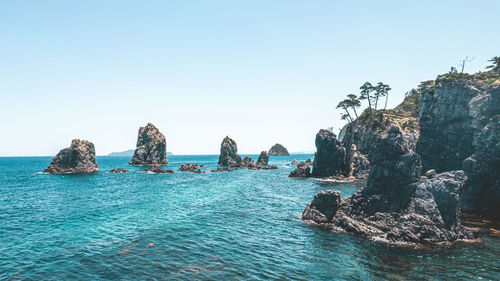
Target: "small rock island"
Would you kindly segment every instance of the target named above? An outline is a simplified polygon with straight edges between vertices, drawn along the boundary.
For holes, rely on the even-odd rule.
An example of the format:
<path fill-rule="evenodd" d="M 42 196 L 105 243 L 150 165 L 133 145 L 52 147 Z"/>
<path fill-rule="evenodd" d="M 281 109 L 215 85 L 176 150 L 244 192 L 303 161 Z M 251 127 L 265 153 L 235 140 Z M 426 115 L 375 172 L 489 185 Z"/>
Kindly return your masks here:
<path fill-rule="evenodd" d="M 49 166 L 44 171 L 44 173 L 55 174 L 67 174 L 90 173 L 97 172 L 99 171 L 95 155 L 95 148 L 93 143 L 87 140 L 73 139 L 70 147 L 62 149 L 52 160 Z"/>
<path fill-rule="evenodd" d="M 227 136 L 223 139 L 223 140 L 221 144 L 220 153 L 218 164 L 224 166 L 233 167 L 237 167 L 241 165 L 242 159 L 240 155 L 236 152 L 238 151 L 236 142 L 232 139 Z"/>
<path fill-rule="evenodd" d="M 138 134 L 137 143 L 135 151 L 133 156 L 129 163 L 129 164 L 134 165 L 138 165 L 167 164 L 166 149 L 167 151 L 165 136 L 152 123 L 148 123 L 145 127 L 140 127 Z"/>
<path fill-rule="evenodd" d="M 269 156 L 288 156 L 290 155 L 287 149 L 282 145 L 278 143 L 274 144 L 269 150 Z"/>

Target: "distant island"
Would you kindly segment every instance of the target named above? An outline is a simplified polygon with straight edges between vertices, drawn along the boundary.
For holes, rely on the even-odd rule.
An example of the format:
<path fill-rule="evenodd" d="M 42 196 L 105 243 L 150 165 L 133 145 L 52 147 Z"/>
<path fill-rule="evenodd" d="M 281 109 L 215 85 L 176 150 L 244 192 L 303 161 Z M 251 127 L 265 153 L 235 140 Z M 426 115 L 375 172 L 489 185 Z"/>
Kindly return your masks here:
<path fill-rule="evenodd" d="M 112 156 L 110 157 L 119 156 L 133 156 L 134 154 L 135 149 L 130 149 L 125 151 L 119 152 L 112 152 L 105 156 Z M 175 155 L 171 152 L 167 152 L 167 155 Z"/>

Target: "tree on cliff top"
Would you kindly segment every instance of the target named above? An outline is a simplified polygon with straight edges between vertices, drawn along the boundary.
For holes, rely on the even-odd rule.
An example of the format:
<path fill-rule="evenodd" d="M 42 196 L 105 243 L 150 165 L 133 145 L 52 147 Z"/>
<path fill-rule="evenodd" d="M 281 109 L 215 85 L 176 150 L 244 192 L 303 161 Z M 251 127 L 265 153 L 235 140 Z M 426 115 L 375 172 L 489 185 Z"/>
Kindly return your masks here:
<path fill-rule="evenodd" d="M 371 98 L 370 93 L 374 91 L 374 89 L 373 85 L 369 82 L 366 82 L 360 87 L 361 91 L 359 98 L 359 100 L 363 100 L 367 99 L 368 101 L 370 113 L 371 114 L 373 113 L 371 103 Z"/>
<path fill-rule="evenodd" d="M 493 64 L 486 67 L 486 68 L 495 73 L 496 73 L 500 74 L 500 57 L 496 56 L 487 61 L 489 61 Z"/>

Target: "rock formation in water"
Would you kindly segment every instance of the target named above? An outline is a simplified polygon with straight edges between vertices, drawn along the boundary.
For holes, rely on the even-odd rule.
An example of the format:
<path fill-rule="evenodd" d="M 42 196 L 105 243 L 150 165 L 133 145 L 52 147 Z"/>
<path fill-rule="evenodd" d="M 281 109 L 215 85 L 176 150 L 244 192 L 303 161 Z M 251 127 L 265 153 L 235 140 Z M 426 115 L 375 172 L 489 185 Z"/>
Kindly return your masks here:
<path fill-rule="evenodd" d="M 254 166 L 249 166 L 248 169 L 251 170 L 269 170 L 278 169 L 278 167 L 274 165 L 268 165 L 262 166 L 252 165 Z"/>
<path fill-rule="evenodd" d="M 473 76 L 457 79 L 438 79 L 434 87 L 426 91 L 422 94 L 420 125 L 420 135 L 416 148 L 422 159 L 424 172 L 430 169 L 435 169 L 437 173 L 464 168 L 468 179 L 465 184 L 462 201 L 462 207 L 464 211 L 491 215 L 499 217 L 500 185 L 498 167 L 498 120 L 500 113 L 500 82 L 492 83 L 480 80 Z"/>
<path fill-rule="evenodd" d="M 70 147 L 62 149 L 52 160 L 49 166 L 44 171 L 45 173 L 56 174 L 90 173 L 99 171 L 95 155 L 95 148 L 93 143 L 85 140 L 73 139 Z"/>
<path fill-rule="evenodd" d="M 302 178 L 311 177 L 310 166 L 308 163 L 304 162 L 301 162 L 297 164 L 297 168 L 292 171 L 289 175 L 289 177 Z"/>
<path fill-rule="evenodd" d="M 291 163 L 293 165 L 298 165 L 299 162 L 295 159 L 293 159 Z"/>
<path fill-rule="evenodd" d="M 317 149 L 316 154 L 314 160 L 314 166 L 312 172 L 312 176 L 317 177 L 327 177 L 340 175 L 342 172 L 345 159 L 346 151 L 342 144 L 337 139 L 335 134 L 329 130 L 325 130 L 321 129 L 316 135 L 315 144 Z"/>
<path fill-rule="evenodd" d="M 152 164 L 146 169 L 141 172 L 146 172 L 158 174 L 173 173 L 175 172 L 172 170 L 166 169 L 168 170 L 163 170 L 161 165 L 159 164 Z"/>
<path fill-rule="evenodd" d="M 276 143 L 276 144 L 272 146 L 269 150 L 269 156 L 288 156 L 290 155 L 288 151 L 283 145 Z"/>
<path fill-rule="evenodd" d="M 138 134 L 137 145 L 136 149 L 132 158 L 129 164 L 134 165 L 167 164 L 166 151 L 166 140 L 164 136 L 153 124 L 149 123 L 144 127 L 140 127 Z"/>
<path fill-rule="evenodd" d="M 200 167 L 196 164 L 182 164 L 180 168 L 178 169 L 181 171 L 187 171 L 193 173 L 203 173 L 200 169 Z"/>
<path fill-rule="evenodd" d="M 235 167 L 239 166 L 242 160 L 240 155 L 238 154 L 237 153 L 237 145 L 235 141 L 227 136 L 223 139 L 223 140 L 221 144 L 220 154 L 218 164 L 224 166 Z"/>
<path fill-rule="evenodd" d="M 476 232 L 461 225 L 460 216 L 460 199 L 459 195 L 464 181 L 463 171 L 455 171 L 438 174 L 433 174 L 428 177 L 420 177 L 421 169 L 421 161 L 419 155 L 414 153 L 408 140 L 398 127 L 393 127 L 379 136 L 372 157 L 372 167 L 369 175 L 367 187 L 352 196 L 341 199 L 340 192 L 336 191 L 323 191 L 317 194 L 309 205 L 305 209 L 302 217 L 305 221 L 323 225 L 333 230 L 350 232 L 359 235 L 397 244 L 443 244 L 461 239 L 473 239 Z"/>
<path fill-rule="evenodd" d="M 235 170 L 237 170 L 237 168 L 231 169 L 232 168 L 219 167 L 216 169 L 210 171 L 213 172 L 231 172 Z"/>
<path fill-rule="evenodd" d="M 110 173 L 128 173 L 129 171 L 129 170 L 121 168 L 118 168 L 114 169 L 114 168 L 110 170 Z"/>
<path fill-rule="evenodd" d="M 269 153 L 268 155 L 267 151 L 262 151 L 259 156 L 256 165 L 268 165 L 269 157 Z"/>

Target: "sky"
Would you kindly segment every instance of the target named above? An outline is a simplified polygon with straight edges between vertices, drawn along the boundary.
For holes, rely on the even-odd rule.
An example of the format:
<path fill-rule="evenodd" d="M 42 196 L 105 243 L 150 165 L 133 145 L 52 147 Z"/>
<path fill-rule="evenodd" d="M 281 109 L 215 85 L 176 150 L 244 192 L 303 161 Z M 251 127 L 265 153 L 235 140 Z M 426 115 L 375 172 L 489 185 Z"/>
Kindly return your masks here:
<path fill-rule="evenodd" d="M 290 152 L 315 151 L 314 139 L 318 129 L 332 127 L 337 131 L 345 124 L 335 106 L 350 93 L 359 94 L 359 87 L 366 81 L 382 81 L 390 85 L 389 108 L 399 104 L 407 91 L 455 66 L 466 56 L 475 58 L 466 65 L 465 72 L 483 71 L 489 58 L 500 55 L 500 23 L 498 16 L 500 1 L 335 1 L 331 0 L 287 1 L 126 1 L 122 0 L 58 1 L 20 1 L 0 0 L 0 156 L 49 156 L 70 145 L 72 138 L 92 140 L 98 155 L 135 148 L 138 128 L 152 122 L 166 135 L 168 150 L 176 154 L 218 154 L 222 139 L 227 135 L 235 139 L 241 154 L 259 153 L 278 142 L 286 146 Z"/>

